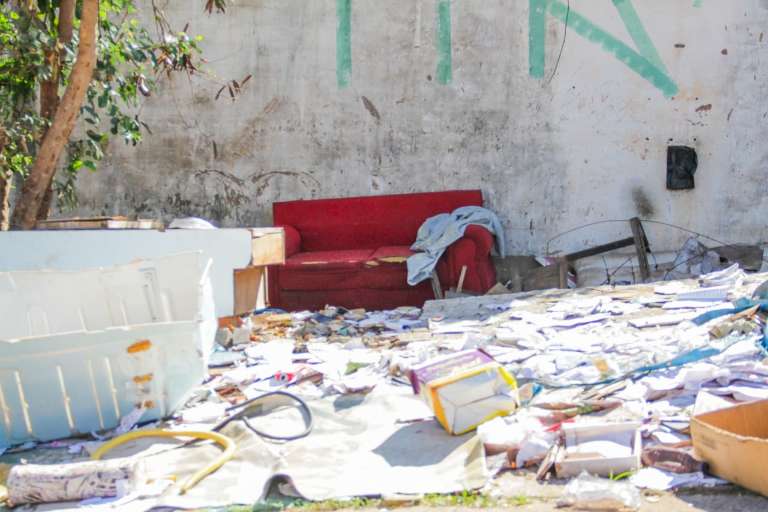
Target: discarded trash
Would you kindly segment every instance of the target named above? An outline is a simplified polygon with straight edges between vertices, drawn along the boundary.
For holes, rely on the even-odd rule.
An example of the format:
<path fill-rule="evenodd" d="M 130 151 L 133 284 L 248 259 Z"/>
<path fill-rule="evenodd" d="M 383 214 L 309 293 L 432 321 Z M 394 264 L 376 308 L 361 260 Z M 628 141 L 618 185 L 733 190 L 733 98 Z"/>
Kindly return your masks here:
<path fill-rule="evenodd" d="M 698 456 L 708 463 L 712 474 L 756 492 L 768 496 L 768 476 L 762 468 L 768 455 L 768 400 L 761 400 L 694 416 L 691 422 L 691 432 L 694 447 Z"/>
<path fill-rule="evenodd" d="M 213 229 L 217 229 L 215 226 L 206 220 L 194 217 L 187 217 L 183 218 L 177 218 L 172 220 L 167 229 L 203 229 L 208 230 Z"/>
<path fill-rule="evenodd" d="M 122 417 L 138 405 L 147 409 L 142 418 L 147 421 L 167 416 L 184 403 L 186 396 L 205 376 L 216 325 L 209 275 L 211 261 L 204 261 L 200 253 L 188 253 L 103 269 L 76 271 L 35 271 L 0 273 L 0 308 L 5 314 L 0 325 L 0 387 L 5 420 L 0 431 L 0 448 L 33 440 L 49 440 L 116 427 Z"/>
<path fill-rule="evenodd" d="M 113 459 L 106 461 L 94 461 L 47 465 L 19 464 L 12 467 L 7 480 L 8 496 L 8 505 L 13 506 L 24 504 L 50 503 L 79 500 L 97 497 L 113 497 L 129 493 L 143 473 L 141 462 L 131 459 Z"/>
<path fill-rule="evenodd" d="M 561 459 L 555 462 L 556 470 L 558 477 L 574 477 L 585 471 L 593 475 L 608 476 L 617 475 L 639 469 L 642 446 L 639 423 L 605 423 L 585 425 L 563 425 L 565 441 Z"/>
<path fill-rule="evenodd" d="M 680 474 L 663 470 L 655 467 L 649 467 L 641 469 L 630 477 L 629 481 L 637 487 L 659 491 L 669 490 L 681 487 L 709 487 L 719 485 L 726 484 L 727 482 L 718 478 L 708 476 L 701 472 Z"/>
<path fill-rule="evenodd" d="M 415 393 L 420 394 L 433 410 L 437 419 L 449 433 L 459 435 L 475 429 L 480 424 L 493 418 L 511 413 L 518 407 L 517 386 L 515 379 L 488 354 L 480 350 L 468 350 L 434 359 L 412 369 L 411 382 Z"/>
<path fill-rule="evenodd" d="M 756 300 L 768 300 L 768 281 L 765 281 L 756 288 L 751 297 Z"/>
<path fill-rule="evenodd" d="M 699 281 L 703 287 L 712 288 L 728 287 L 731 288 L 741 286 L 746 276 L 746 275 L 740 268 L 738 264 L 734 264 L 722 270 L 713 272 L 700 276 Z"/>
<path fill-rule="evenodd" d="M 124 434 L 104 444 L 92 455 L 92 459 L 99 460 L 105 454 L 112 449 L 131 440 L 148 437 L 191 437 L 195 439 L 201 439 L 214 441 L 224 448 L 224 452 L 214 461 L 205 466 L 196 472 L 183 483 L 180 489 L 182 495 L 204 478 L 218 469 L 234 456 L 236 449 L 236 445 L 234 441 L 227 437 L 215 432 L 199 431 L 176 431 L 153 429 L 154 430 L 135 431 Z"/>
<path fill-rule="evenodd" d="M 619 482 L 592 478 L 592 500 L 582 476 L 570 503 L 577 508 L 605 505 L 614 510 L 631 508 L 618 490 L 628 485 L 659 489 L 721 482 L 702 473 L 705 465 L 694 457 L 689 431 L 691 410 L 697 418 L 705 412 L 768 396 L 768 366 L 765 351 L 763 305 L 747 298 L 765 277 L 745 275 L 743 284 L 723 273 L 707 277 L 707 288 L 691 280 L 671 282 L 653 288 L 644 286 L 472 297 L 426 302 L 423 312 L 417 308 L 370 311 L 328 305 L 318 311 L 287 312 L 269 309 L 219 320 L 219 344 L 188 402 L 166 423 L 156 426 L 182 436 L 185 430 L 235 432 L 243 455 L 231 459 L 215 477 L 201 480 L 194 492 L 181 496 L 160 486 L 121 498 L 93 498 L 85 503 L 140 499 L 142 505 L 196 507 L 227 504 L 214 487 L 234 474 L 249 474 L 249 489 L 233 484 L 232 492 L 243 502 L 256 501 L 274 466 L 295 482 L 295 488 L 280 491 L 315 499 L 382 492 L 411 494 L 481 487 L 488 475 L 474 473 L 482 457 L 494 455 L 492 469 L 536 468 L 538 477 L 576 475 L 583 469 L 623 479 Z M 333 477 L 357 467 L 367 456 L 384 463 L 381 482 L 332 484 Z M 263 445 L 285 460 L 329 460 L 329 464 L 301 472 L 263 452 L 255 463 L 246 456 Z M 147 419 L 152 409 L 137 401 L 120 410 L 126 432 Z M 74 454 L 99 453 L 105 442 L 74 441 L 41 447 L 59 447 Z M 450 463 L 430 477 L 423 472 L 435 464 L 417 466 L 438 453 L 447 454 L 439 464 Z M 679 299 L 690 291 L 726 297 L 733 302 Z M 186 447 L 157 454 L 173 467 L 175 456 L 183 460 Z M 453 441 L 443 430 L 459 435 L 477 426 L 478 436 Z M 391 432 L 371 445 L 367 432 Z M 591 438 L 581 434 L 603 430 L 622 432 Z M 315 410 L 323 424 L 309 437 Z M 133 354 L 144 354 L 145 342 L 132 345 Z M 402 465 L 409 465 L 409 474 L 398 480 Z M 314 487 L 323 489 L 322 494 L 306 495 Z M 423 400 L 411 396 L 407 381 Z M 450 443 L 462 445 L 461 458 Z M 0 436 L 5 423 L 0 408 Z M 24 427 L 24 417 L 11 419 Z M 443 428 L 430 421 L 435 415 Z M 354 423 L 357 433 L 345 430 Z M 34 443 L 12 449 L 34 448 Z"/>
<path fill-rule="evenodd" d="M 720 258 L 718 254 L 704 245 L 695 238 L 689 238 L 678 252 L 677 256 L 673 263 L 671 273 L 674 275 L 699 275 L 713 272 L 720 268 Z"/>
<path fill-rule="evenodd" d="M 643 464 L 675 473 L 689 473 L 702 472 L 704 469 L 704 463 L 694 457 L 690 450 L 675 448 L 664 446 L 653 446 L 643 450 L 642 457 Z"/>
<path fill-rule="evenodd" d="M 582 474 L 567 484 L 563 495 L 558 502 L 558 506 L 565 507 L 571 507 L 577 510 L 589 510 L 612 511 L 637 510 L 641 504 L 641 497 L 638 489 L 626 481 L 617 481 L 595 477 L 583 472 Z"/>

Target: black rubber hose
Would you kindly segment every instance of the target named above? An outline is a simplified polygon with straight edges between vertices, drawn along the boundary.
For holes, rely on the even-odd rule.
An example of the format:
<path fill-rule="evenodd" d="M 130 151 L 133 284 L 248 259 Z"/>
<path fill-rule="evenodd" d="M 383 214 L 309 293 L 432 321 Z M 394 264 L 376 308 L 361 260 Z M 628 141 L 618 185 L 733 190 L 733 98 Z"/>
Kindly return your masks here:
<path fill-rule="evenodd" d="M 307 436 L 312 432 L 314 420 L 311 410 L 304 400 L 294 394 L 283 391 L 272 391 L 246 401 L 226 409 L 227 412 L 234 410 L 241 409 L 239 411 L 222 421 L 213 428 L 213 431 L 219 431 L 232 421 L 239 420 L 243 420 L 247 427 L 256 434 L 264 438 L 279 441 L 289 441 L 299 439 Z M 292 401 L 296 403 L 303 416 L 306 427 L 304 431 L 298 434 L 289 436 L 275 435 L 260 431 L 251 424 L 249 419 L 258 414 L 253 414 L 253 409 L 261 405 L 261 402 L 270 397 L 279 395 L 287 397 Z"/>

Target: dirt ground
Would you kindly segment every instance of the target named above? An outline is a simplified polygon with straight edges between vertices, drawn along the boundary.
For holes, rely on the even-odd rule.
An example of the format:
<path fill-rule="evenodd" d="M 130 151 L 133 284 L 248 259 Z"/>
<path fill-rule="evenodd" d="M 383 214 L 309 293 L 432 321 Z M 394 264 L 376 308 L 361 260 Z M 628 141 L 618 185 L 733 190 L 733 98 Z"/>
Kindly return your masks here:
<path fill-rule="evenodd" d="M 761 496 L 738 490 L 714 493 L 710 491 L 689 490 L 678 494 L 666 493 L 653 496 L 645 496 L 639 512 L 699 512 L 765 512 L 768 508 L 768 499 Z M 584 510 L 576 508 L 558 508 L 556 498 L 546 499 L 540 499 L 532 498 L 529 503 L 520 505 L 508 505 L 488 508 L 479 506 L 442 506 L 436 507 L 426 506 L 404 507 L 373 507 L 368 510 L 394 510 L 406 512 L 454 512 L 466 512 L 480 510 L 497 511 L 544 512 L 576 510 Z M 352 512 L 362 509 L 337 509 Z M 612 512 L 605 509 L 598 509 L 602 512 Z"/>
<path fill-rule="evenodd" d="M 768 499 L 745 490 L 736 486 L 729 485 L 713 488 L 698 488 L 682 489 L 675 492 L 643 492 L 641 511 L 688 512 L 696 511 L 711 512 L 761 512 L 768 511 Z M 553 483 L 547 484 L 538 484 L 532 475 L 519 476 L 513 473 L 506 473 L 496 480 L 497 487 L 501 495 L 509 497 L 522 496 L 528 498 L 530 502 L 515 508 L 521 512 L 539 512 L 569 509 L 557 509 L 557 502 L 564 490 L 564 484 Z"/>
<path fill-rule="evenodd" d="M 564 483 L 538 484 L 531 474 L 521 476 L 513 473 L 507 473 L 498 478 L 490 494 L 503 500 L 503 506 L 488 506 L 482 499 L 472 503 L 464 503 L 459 499 L 457 505 L 443 504 L 450 499 L 439 500 L 429 505 L 410 506 L 393 501 L 385 501 L 377 505 L 363 508 L 370 510 L 395 510 L 405 512 L 455 511 L 464 512 L 479 510 L 499 511 L 540 512 L 577 510 L 586 510 L 574 507 L 566 508 L 558 508 L 557 503 L 564 490 Z M 733 485 L 726 485 L 713 488 L 694 488 L 682 489 L 675 492 L 643 492 L 640 512 L 660 511 L 667 512 L 768 512 L 768 499 Z M 348 508 L 341 507 L 335 510 L 360 511 L 360 507 Z M 608 512 L 614 509 L 587 509 Z M 330 510 L 320 503 L 319 510 Z M 310 505 L 307 509 L 312 510 L 314 506 Z"/>

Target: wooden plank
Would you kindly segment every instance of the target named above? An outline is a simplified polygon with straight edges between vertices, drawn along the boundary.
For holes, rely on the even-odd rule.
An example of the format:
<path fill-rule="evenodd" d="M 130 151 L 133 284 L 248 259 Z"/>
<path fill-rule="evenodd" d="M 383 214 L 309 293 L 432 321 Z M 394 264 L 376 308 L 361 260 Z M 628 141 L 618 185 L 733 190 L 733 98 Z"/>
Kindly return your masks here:
<path fill-rule="evenodd" d="M 123 216 L 116 216 L 114 217 L 72 218 L 43 220 L 37 222 L 36 229 L 41 230 L 79 230 L 112 229 L 153 229 L 160 230 L 164 228 L 163 223 L 157 220 L 149 219 L 137 219 L 133 220 Z"/>
<path fill-rule="evenodd" d="M 442 289 L 437 272 L 433 270 L 430 278 L 435 299 L 440 300 L 444 298 L 443 296 Z"/>
<path fill-rule="evenodd" d="M 147 229 L 160 230 L 164 229 L 164 225 L 161 221 L 147 219 L 127 220 L 117 220 L 111 219 L 107 221 L 106 229 Z"/>
<path fill-rule="evenodd" d="M 569 288 L 568 283 L 568 279 L 569 263 L 568 258 L 564 257 L 559 259 L 558 264 L 557 262 L 558 268 L 559 288 L 564 289 Z"/>
<path fill-rule="evenodd" d="M 467 266 L 465 264 L 461 269 L 459 280 L 457 285 L 456 292 L 459 294 L 461 294 L 463 288 L 463 284 L 465 279 L 467 270 Z"/>
<path fill-rule="evenodd" d="M 627 238 L 580 251 L 569 254 L 564 257 L 571 262 L 581 259 L 593 256 L 621 248 L 632 246 L 636 242 L 634 237 Z"/>
<path fill-rule="evenodd" d="M 633 242 L 635 247 L 640 268 L 642 282 L 647 282 L 650 278 L 650 268 L 647 257 L 648 247 L 648 241 L 639 218 L 635 217 L 630 220 L 630 224 L 633 235 Z"/>
<path fill-rule="evenodd" d="M 234 269 L 234 315 L 240 315 L 265 307 L 266 291 L 265 286 L 266 282 L 265 277 L 266 272 L 264 267 L 250 267 L 243 269 Z"/>
<path fill-rule="evenodd" d="M 38 221 L 38 224 L 42 223 L 61 222 L 93 222 L 111 220 L 129 220 L 127 216 L 95 216 L 91 217 L 71 217 L 59 218 L 47 219 Z"/>
<path fill-rule="evenodd" d="M 251 266 L 258 266 L 277 265 L 285 263 L 285 233 L 283 228 L 250 228 L 252 236 L 251 262 Z"/>
<path fill-rule="evenodd" d="M 522 285 L 524 291 L 539 290 L 557 288 L 560 286 L 560 278 L 559 265 L 555 264 L 533 269 L 525 274 Z"/>

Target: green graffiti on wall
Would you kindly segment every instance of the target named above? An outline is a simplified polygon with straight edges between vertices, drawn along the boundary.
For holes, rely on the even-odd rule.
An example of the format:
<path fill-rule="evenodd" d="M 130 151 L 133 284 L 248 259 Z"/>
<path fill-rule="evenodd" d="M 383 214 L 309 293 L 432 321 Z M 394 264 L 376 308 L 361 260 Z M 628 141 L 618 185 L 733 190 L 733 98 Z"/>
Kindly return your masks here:
<path fill-rule="evenodd" d="M 337 0 L 336 4 L 337 18 L 336 54 L 337 64 L 336 69 L 338 88 L 344 88 L 349 85 L 352 65 L 351 40 L 351 0 Z"/>
<path fill-rule="evenodd" d="M 630 0 L 612 0 L 637 49 L 635 50 L 580 14 L 558 0 L 529 0 L 529 72 L 532 77 L 540 78 L 544 76 L 546 29 L 546 14 L 549 14 L 563 23 L 567 23 L 569 28 L 585 39 L 602 47 L 607 53 L 611 54 L 630 69 L 651 83 L 667 97 L 672 96 L 678 92 L 678 87 L 669 75 L 657 51 Z"/>
<path fill-rule="evenodd" d="M 336 16 L 337 20 L 336 41 L 336 67 L 337 83 L 339 88 L 345 88 L 349 86 L 351 78 L 352 60 L 351 37 L 351 22 L 352 0 L 336 0 Z M 436 49 L 438 54 L 436 75 L 439 83 L 448 85 L 452 79 L 452 39 L 451 0 L 436 0 Z"/>
<path fill-rule="evenodd" d="M 547 0 L 530 0 L 529 17 L 529 71 L 531 76 L 537 78 L 544 78 L 545 56 L 546 24 L 546 16 Z"/>
<path fill-rule="evenodd" d="M 437 79 L 442 84 L 449 84 L 452 79 L 452 35 L 451 12 L 451 0 L 438 0 L 437 5 L 437 50 L 438 54 L 437 73 Z"/>

